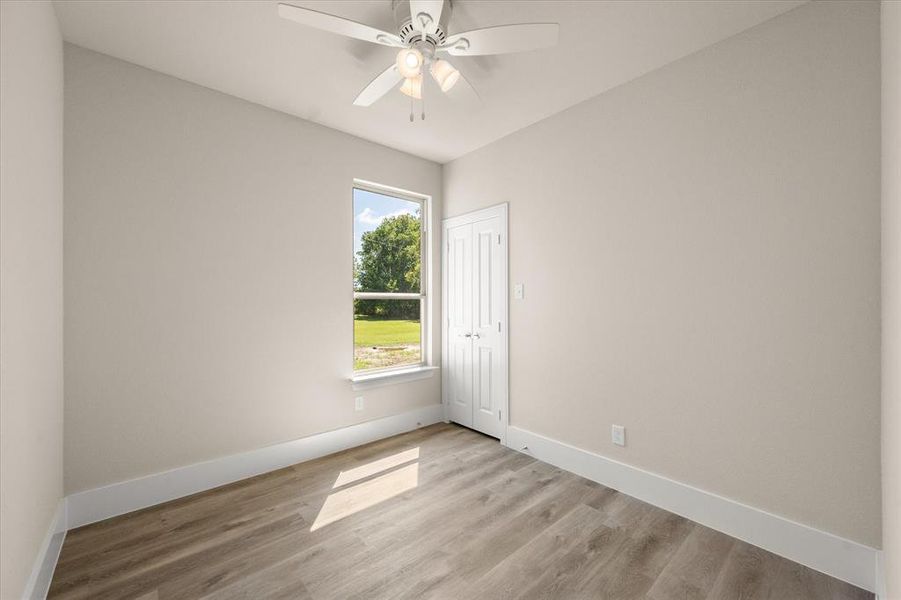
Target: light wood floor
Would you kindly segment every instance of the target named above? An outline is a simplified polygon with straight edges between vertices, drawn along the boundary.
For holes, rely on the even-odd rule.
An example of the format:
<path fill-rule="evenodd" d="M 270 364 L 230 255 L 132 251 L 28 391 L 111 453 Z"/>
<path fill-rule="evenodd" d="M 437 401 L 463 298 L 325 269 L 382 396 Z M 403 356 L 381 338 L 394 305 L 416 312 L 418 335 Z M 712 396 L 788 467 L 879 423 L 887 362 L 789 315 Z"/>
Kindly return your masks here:
<path fill-rule="evenodd" d="M 457 426 L 440 424 L 72 531 L 67 535 L 49 597 L 55 598 L 170 600 L 186 598 L 235 599 L 465 598 L 692 599 L 840 599 L 873 598 L 868 593 L 667 512 L 500 446 L 497 441 Z"/>

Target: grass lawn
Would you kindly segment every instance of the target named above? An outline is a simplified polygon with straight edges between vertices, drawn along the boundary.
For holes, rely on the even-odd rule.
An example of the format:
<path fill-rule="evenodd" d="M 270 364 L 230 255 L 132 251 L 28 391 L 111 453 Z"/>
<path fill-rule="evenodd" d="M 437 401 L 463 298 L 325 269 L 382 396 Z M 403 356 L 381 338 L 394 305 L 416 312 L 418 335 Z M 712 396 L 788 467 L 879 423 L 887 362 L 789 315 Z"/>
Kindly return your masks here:
<path fill-rule="evenodd" d="M 376 346 L 394 346 L 420 344 L 420 322 L 416 320 L 397 320 L 383 319 L 361 316 L 356 316 L 354 322 L 354 342 L 355 346 L 371 347 Z"/>
<path fill-rule="evenodd" d="M 421 360 L 420 343 L 420 322 L 416 320 L 382 319 L 364 316 L 356 316 L 354 322 L 354 369 L 361 370 L 390 367 L 417 363 Z"/>

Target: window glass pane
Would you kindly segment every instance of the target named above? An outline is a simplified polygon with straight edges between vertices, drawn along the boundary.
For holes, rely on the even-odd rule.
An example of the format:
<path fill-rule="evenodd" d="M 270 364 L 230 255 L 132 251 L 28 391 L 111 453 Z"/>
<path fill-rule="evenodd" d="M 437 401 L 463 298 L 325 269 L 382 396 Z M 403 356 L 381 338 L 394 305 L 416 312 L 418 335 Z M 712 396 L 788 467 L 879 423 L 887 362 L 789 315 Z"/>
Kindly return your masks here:
<path fill-rule="evenodd" d="M 385 292 L 420 293 L 421 227 L 421 207 L 420 203 L 354 188 L 354 290 L 366 292 Z"/>
<path fill-rule="evenodd" d="M 354 301 L 354 370 L 380 369 L 422 363 L 421 341 L 420 300 L 380 300 L 358 299 Z"/>

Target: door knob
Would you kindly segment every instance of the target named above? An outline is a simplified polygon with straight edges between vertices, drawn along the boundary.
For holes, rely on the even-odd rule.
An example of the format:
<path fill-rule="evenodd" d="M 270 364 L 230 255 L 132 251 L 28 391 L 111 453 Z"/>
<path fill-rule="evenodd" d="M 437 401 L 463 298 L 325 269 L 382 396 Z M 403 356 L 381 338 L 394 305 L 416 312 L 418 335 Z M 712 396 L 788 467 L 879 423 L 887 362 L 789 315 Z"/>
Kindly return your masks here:
<path fill-rule="evenodd" d="M 477 333 L 473 333 L 472 336 L 475 339 L 480 339 L 480 335 Z"/>
<path fill-rule="evenodd" d="M 473 336 L 472 335 L 471 333 L 466 333 L 462 335 L 464 336 L 463 337 L 469 338 Z"/>

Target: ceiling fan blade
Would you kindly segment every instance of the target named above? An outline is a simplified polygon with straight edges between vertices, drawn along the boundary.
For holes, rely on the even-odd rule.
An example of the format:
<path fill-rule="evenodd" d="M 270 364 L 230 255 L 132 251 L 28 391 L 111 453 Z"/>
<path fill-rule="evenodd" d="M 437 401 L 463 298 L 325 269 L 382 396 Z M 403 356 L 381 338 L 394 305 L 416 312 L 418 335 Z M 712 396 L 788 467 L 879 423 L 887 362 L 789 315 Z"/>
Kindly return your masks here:
<path fill-rule="evenodd" d="M 368 84 L 357 96 L 353 104 L 359 106 L 369 106 L 393 89 L 403 78 L 397 69 L 396 65 L 392 64 Z"/>
<path fill-rule="evenodd" d="M 554 46 L 558 42 L 559 25 L 555 23 L 530 23 L 498 26 L 474 30 L 449 36 L 446 42 L 439 48 L 455 56 L 470 56 L 499 54 L 519 52 Z"/>
<path fill-rule="evenodd" d="M 361 40 L 392 47 L 404 47 L 403 43 L 398 36 L 348 19 L 309 9 L 299 7 L 279 2 L 278 11 L 280 17 L 311 27 L 325 31 Z"/>
<path fill-rule="evenodd" d="M 421 32 L 434 34 L 437 30 L 443 9 L 444 0 L 410 0 L 410 12 L 414 28 Z M 424 27 L 420 15 L 427 15 L 430 17 Z"/>

